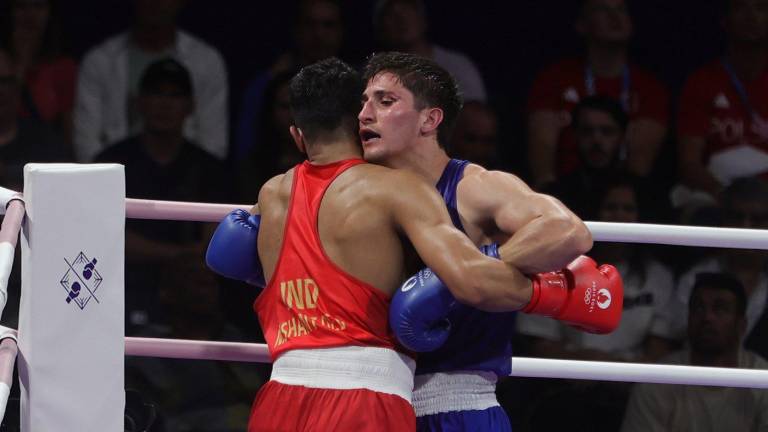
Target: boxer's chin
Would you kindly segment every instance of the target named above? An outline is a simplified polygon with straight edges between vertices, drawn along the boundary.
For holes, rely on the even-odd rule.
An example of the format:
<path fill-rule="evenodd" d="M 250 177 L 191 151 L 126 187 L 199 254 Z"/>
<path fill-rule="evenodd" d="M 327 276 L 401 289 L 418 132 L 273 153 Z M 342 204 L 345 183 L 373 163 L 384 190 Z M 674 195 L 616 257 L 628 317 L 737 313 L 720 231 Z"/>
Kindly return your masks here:
<path fill-rule="evenodd" d="M 385 153 L 382 147 L 370 142 L 363 143 L 363 154 L 364 158 L 367 162 L 372 163 L 383 164 L 385 157 Z"/>

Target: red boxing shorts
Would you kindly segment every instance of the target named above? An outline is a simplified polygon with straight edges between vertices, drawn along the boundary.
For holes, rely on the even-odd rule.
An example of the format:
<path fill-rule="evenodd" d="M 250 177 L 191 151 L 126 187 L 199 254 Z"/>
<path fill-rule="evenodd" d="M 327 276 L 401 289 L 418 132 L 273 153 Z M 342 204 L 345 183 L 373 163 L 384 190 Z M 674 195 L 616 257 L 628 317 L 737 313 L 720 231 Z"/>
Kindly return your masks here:
<path fill-rule="evenodd" d="M 303 386 L 286 385 L 275 381 L 269 381 L 259 392 L 254 402 L 248 426 L 248 432 L 299 431 L 414 431 L 416 427 L 416 419 L 412 406 L 405 400 L 397 396 L 376 392 L 366 389 L 344 390 L 308 388 Z"/>
<path fill-rule="evenodd" d="M 413 360 L 390 349 L 369 347 L 340 347 L 334 348 L 287 351 L 274 362 L 271 380 L 258 392 L 252 408 L 248 428 L 248 432 L 277 431 L 413 431 L 416 427 L 415 413 L 410 403 L 410 399 L 413 386 Z"/>

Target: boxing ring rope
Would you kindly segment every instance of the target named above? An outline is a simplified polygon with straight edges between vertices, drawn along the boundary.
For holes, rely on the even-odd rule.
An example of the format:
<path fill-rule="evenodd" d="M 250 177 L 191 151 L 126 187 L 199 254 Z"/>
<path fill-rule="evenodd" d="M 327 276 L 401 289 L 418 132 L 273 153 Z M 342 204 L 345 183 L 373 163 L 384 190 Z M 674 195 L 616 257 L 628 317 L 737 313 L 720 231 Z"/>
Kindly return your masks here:
<path fill-rule="evenodd" d="M 768 249 L 768 230 L 652 224 L 597 222 L 585 222 L 595 241 L 658 244 L 685 246 L 751 249 Z M 231 211 L 238 208 L 248 210 L 253 205 L 243 204 L 216 204 L 147 200 L 126 198 L 126 218 L 208 222 L 218 222 Z"/>
<path fill-rule="evenodd" d="M 743 369 L 651 364 L 563 360 L 520 357 L 513 357 L 511 377 L 552 378 L 691 385 L 719 386 L 768 389 L 768 370 L 747 370 Z M 126 337 L 126 355 L 185 359 L 234 361 L 267 363 L 271 361 L 266 344 L 239 343 Z"/>
<path fill-rule="evenodd" d="M 768 371 L 668 365 L 579 361 L 513 357 L 511 376 L 641 382 L 671 384 L 720 386 L 758 388 L 768 388 Z M 762 230 L 627 223 L 585 222 L 596 241 L 647 243 L 690 246 L 759 249 L 768 249 L 768 230 Z M 138 338 L 126 337 L 126 355 L 207 360 L 271 362 L 266 344 Z M 127 198 L 126 203 L 126 214 L 127 218 L 217 222 L 235 208 L 249 209 L 252 205 L 190 203 L 186 202 L 140 200 Z"/>
<path fill-rule="evenodd" d="M 150 200 L 126 198 L 126 217 L 136 219 L 170 220 L 181 221 L 212 222 L 219 222 L 230 212 L 235 209 L 242 209 L 247 210 L 251 209 L 252 205 L 220 204 L 198 203 L 171 201 Z"/>
<path fill-rule="evenodd" d="M 7 292 L 8 282 L 13 265 L 15 250 L 25 213 L 24 203 L 21 194 L 0 187 L 0 203 L 5 215 L 0 230 L 0 317 L 7 302 Z M 4 417 L 13 380 L 13 371 L 18 349 L 16 339 L 17 335 L 15 330 L 0 326 L 0 423 Z"/>
<path fill-rule="evenodd" d="M 673 225 L 630 223 L 589 222 L 585 222 L 595 241 L 614 242 L 621 242 L 706 247 L 746 249 L 768 249 L 768 230 Z"/>
<path fill-rule="evenodd" d="M 512 376 L 527 377 L 576 379 L 755 388 L 768 388 L 768 370 L 753 370 L 672 365 L 602 362 L 512 357 Z M 755 249 L 768 249 L 768 230 L 762 230 L 627 223 L 586 222 L 595 241 L 645 243 L 687 246 Z M 261 344 L 125 337 L 125 355 L 206 360 L 270 362 L 267 345 Z M 217 222 L 235 208 L 250 209 L 252 205 L 213 204 L 133 199 L 126 198 L 126 218 L 207 222 Z M 5 208 L 6 217 L 0 230 L 0 250 L 6 250 L 10 246 L 15 247 L 24 213 L 23 202 L 17 192 L 0 187 L 0 209 Z M 7 395 L 2 399 L 3 385 L 10 386 L 10 377 L 17 350 L 15 340 L 7 338 L 0 341 L 0 414 L 4 414 Z M 13 253 L 0 254 L 0 288 L 5 289 L 13 260 Z"/>
<path fill-rule="evenodd" d="M 130 337 L 125 337 L 125 354 L 131 356 L 154 357 L 184 359 L 230 361 L 269 363 L 271 361 L 266 344 L 191 340 Z"/>

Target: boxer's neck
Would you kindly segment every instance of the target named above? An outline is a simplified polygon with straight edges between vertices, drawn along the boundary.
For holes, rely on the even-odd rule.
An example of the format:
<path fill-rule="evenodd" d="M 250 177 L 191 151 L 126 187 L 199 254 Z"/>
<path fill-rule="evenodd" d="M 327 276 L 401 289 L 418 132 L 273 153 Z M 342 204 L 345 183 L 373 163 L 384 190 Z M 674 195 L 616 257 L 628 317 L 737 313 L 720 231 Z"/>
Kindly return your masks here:
<path fill-rule="evenodd" d="M 324 165 L 349 159 L 358 158 L 362 158 L 362 151 L 358 142 L 354 139 L 346 137 L 340 138 L 319 138 L 313 141 L 306 149 L 309 162 L 315 165 Z"/>
<path fill-rule="evenodd" d="M 418 175 L 423 178 L 430 184 L 437 184 L 444 170 L 450 159 L 445 150 L 438 145 L 436 141 L 436 137 L 427 137 L 419 140 L 417 144 L 410 147 L 405 151 L 390 158 L 385 165 L 391 168 L 398 169 L 406 169 Z"/>

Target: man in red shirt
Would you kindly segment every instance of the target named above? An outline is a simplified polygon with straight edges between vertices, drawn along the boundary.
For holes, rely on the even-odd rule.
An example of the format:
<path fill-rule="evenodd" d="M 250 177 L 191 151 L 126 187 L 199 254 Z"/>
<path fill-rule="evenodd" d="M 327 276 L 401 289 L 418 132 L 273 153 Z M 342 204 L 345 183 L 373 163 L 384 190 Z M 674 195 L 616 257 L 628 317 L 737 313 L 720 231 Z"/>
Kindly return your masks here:
<path fill-rule="evenodd" d="M 306 153 L 308 160 L 263 185 L 252 216 L 243 211 L 231 213 L 220 225 L 210 244 L 206 260 L 213 270 L 265 287 L 254 304 L 274 363 L 271 379 L 255 397 L 248 431 L 341 430 L 346 431 L 415 430 L 415 414 L 410 404 L 413 385 L 414 360 L 401 351 L 387 323 L 390 298 L 404 275 L 405 236 L 429 269 L 405 283 L 403 290 L 421 291 L 439 283 L 437 273 L 457 300 L 488 311 L 519 310 L 532 299 L 532 281 L 515 268 L 483 255 L 466 236 L 454 229 L 444 203 L 433 187 L 413 174 L 363 162 L 356 121 L 363 85 L 359 75 L 338 59 L 331 59 L 304 68 L 290 84 L 291 105 L 295 122 L 290 131 L 299 149 Z"/>
<path fill-rule="evenodd" d="M 723 22 L 728 39 L 725 57 L 716 60 L 696 71 L 688 78 L 681 95 L 678 125 L 680 164 L 679 176 L 683 184 L 691 189 L 704 191 L 716 199 L 725 185 L 735 178 L 768 173 L 768 55 L 768 2 L 764 0 L 730 0 Z"/>
<path fill-rule="evenodd" d="M 579 101 L 587 96 L 600 95 L 612 97 L 619 101 L 630 117 L 625 154 L 628 171 L 642 177 L 649 175 L 666 134 L 668 117 L 668 95 L 663 86 L 651 75 L 630 62 L 628 56 L 628 45 L 632 32 L 632 23 L 624 0 L 585 0 L 576 23 L 576 28 L 586 41 L 586 53 L 584 58 L 563 60 L 543 70 L 536 78 L 528 100 L 528 137 L 529 160 L 534 186 L 541 187 L 574 170 L 579 164 L 578 153 L 572 131 L 570 114 Z"/>

